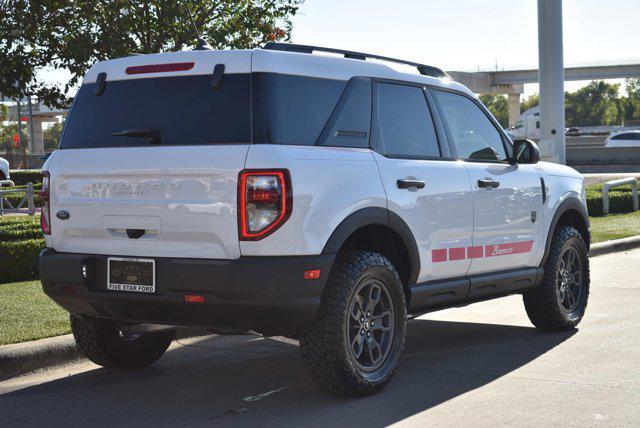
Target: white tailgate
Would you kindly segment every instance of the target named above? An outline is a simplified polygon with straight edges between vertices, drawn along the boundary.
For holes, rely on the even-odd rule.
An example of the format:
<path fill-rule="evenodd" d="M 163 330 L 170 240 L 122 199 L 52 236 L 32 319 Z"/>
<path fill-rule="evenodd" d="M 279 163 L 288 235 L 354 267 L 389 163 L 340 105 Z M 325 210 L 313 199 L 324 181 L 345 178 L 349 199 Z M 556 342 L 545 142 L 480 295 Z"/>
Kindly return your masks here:
<path fill-rule="evenodd" d="M 143 147 L 75 149 L 57 150 L 48 163 L 52 181 L 51 200 L 52 233 L 51 244 L 56 251 L 66 252 L 151 257 L 175 257 L 231 259 L 240 257 L 238 239 L 236 206 L 238 173 L 243 168 L 248 145 L 234 145 Z M 126 229 L 144 229 L 145 234 L 136 239 L 130 238 Z M 61 220 L 55 216 L 61 210 L 67 210 L 70 215 L 69 220 Z"/>

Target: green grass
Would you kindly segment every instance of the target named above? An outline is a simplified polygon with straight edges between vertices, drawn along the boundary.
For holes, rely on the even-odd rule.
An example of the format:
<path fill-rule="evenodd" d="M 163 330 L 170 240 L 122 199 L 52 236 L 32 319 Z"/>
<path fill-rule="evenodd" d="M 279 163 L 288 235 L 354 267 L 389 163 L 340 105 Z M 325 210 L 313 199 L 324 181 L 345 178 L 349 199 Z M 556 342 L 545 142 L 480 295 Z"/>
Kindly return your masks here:
<path fill-rule="evenodd" d="M 70 332 L 69 319 L 68 313 L 59 307 L 44 294 L 39 281 L 29 281 L 14 283 L 0 284 L 0 345 L 15 343 L 61 335 Z"/>
<path fill-rule="evenodd" d="M 640 211 L 623 214 L 611 214 L 606 216 L 596 217 L 590 217 L 592 240 L 593 243 L 609 240 L 623 238 L 636 235 L 640 235 Z"/>

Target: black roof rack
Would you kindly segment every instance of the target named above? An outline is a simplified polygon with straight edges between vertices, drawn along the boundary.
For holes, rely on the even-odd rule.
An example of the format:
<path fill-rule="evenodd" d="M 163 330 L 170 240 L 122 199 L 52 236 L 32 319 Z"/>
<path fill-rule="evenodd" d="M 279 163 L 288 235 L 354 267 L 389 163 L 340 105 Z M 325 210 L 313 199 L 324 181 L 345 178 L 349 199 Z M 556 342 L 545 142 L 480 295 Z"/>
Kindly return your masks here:
<path fill-rule="evenodd" d="M 262 49 L 293 52 L 310 54 L 316 51 L 340 54 L 347 58 L 352 59 L 365 60 L 368 58 L 403 64 L 416 67 L 418 71 L 421 75 L 429 76 L 438 78 L 449 77 L 447 73 L 436 67 L 399 59 L 392 58 L 378 55 L 352 51 L 308 45 L 293 44 L 289 43 L 267 42 Z"/>

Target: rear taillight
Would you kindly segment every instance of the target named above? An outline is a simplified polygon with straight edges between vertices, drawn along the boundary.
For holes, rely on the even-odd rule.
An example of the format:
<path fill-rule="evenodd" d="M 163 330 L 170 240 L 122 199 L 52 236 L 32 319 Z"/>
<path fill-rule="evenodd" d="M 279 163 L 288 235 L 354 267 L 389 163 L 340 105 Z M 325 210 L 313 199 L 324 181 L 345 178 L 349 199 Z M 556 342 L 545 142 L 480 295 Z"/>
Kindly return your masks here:
<path fill-rule="evenodd" d="M 42 171 L 42 188 L 39 194 L 41 202 L 42 207 L 41 214 L 41 228 L 44 235 L 51 235 L 51 229 L 50 206 L 50 174 L 46 171 Z"/>
<path fill-rule="evenodd" d="M 286 222 L 292 212 L 292 191 L 290 178 L 288 170 L 246 170 L 239 173 L 238 192 L 238 219 L 240 240 L 259 240 L 269 235 Z"/>

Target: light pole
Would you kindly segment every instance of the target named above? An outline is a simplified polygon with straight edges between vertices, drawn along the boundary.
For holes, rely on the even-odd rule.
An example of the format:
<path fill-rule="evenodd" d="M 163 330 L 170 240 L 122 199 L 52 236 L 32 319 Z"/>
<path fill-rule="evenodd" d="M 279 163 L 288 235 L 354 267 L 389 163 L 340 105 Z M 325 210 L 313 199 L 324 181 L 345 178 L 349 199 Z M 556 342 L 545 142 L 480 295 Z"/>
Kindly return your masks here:
<path fill-rule="evenodd" d="M 540 138 L 541 150 L 543 158 L 548 161 L 562 164 L 566 164 L 565 137 L 564 82 L 562 15 L 562 0 L 538 0 L 539 81 L 540 85 Z"/>

